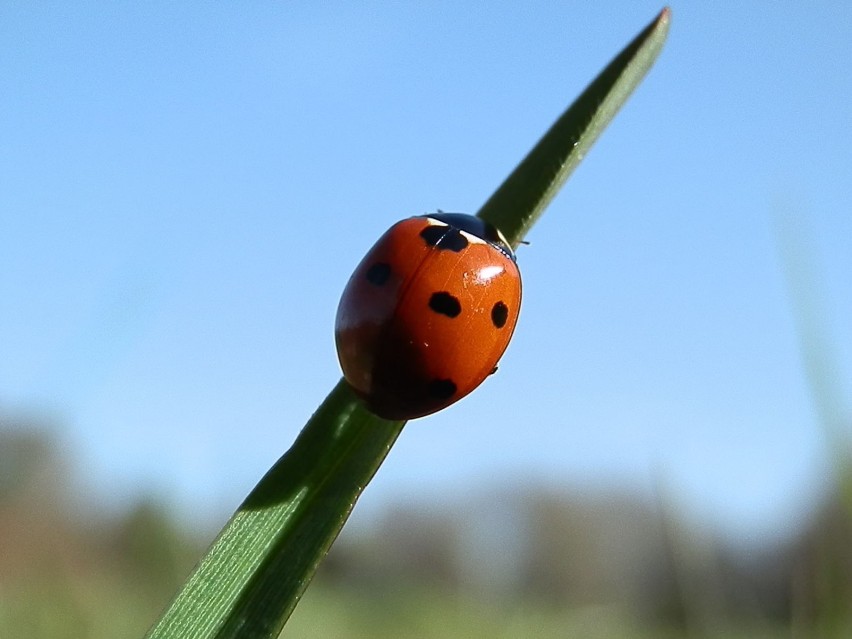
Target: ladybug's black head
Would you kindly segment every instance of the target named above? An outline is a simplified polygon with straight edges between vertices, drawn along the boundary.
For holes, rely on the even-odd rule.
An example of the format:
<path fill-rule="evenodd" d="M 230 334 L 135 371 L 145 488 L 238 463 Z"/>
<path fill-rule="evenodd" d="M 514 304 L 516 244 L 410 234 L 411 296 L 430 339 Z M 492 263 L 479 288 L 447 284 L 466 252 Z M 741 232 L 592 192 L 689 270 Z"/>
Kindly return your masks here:
<path fill-rule="evenodd" d="M 433 214 L 422 216 L 440 221 L 454 228 L 478 237 L 492 245 L 514 261 L 516 261 L 515 255 L 510 245 L 500 231 L 492 224 L 475 216 L 461 213 L 449 213 L 440 212 Z"/>

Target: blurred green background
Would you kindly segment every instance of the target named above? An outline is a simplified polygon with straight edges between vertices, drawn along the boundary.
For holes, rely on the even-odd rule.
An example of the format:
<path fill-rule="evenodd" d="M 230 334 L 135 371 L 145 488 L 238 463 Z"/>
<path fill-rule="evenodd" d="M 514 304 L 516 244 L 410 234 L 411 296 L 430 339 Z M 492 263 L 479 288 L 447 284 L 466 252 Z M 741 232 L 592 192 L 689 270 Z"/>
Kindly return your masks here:
<path fill-rule="evenodd" d="M 0 4 L 0 637 L 139 637 L 156 618 L 232 511 L 291 441 L 339 376 L 331 331 L 338 296 L 355 263 L 383 230 L 398 218 L 434 209 L 475 211 L 552 121 L 597 73 L 662 7 L 649 2 L 609 2 L 583 8 L 560 2 L 403 5 L 390 3 L 112 4 Z M 495 377 L 448 411 L 408 424 L 283 634 L 296 637 L 848 636 L 850 629 L 849 473 L 852 235 L 852 73 L 852 8 L 839 3 L 776 6 L 686 3 L 674 5 L 670 38 L 658 63 L 519 250 L 526 297 L 516 336 Z"/>
<path fill-rule="evenodd" d="M 852 596 L 852 555 L 848 541 L 852 532 L 849 507 L 829 493 L 814 514 L 781 543 L 741 546 L 719 537 L 679 514 L 663 497 L 655 502 L 629 491 L 505 485 L 428 502 L 418 499 L 387 505 L 377 520 L 345 529 L 282 635 L 296 637 L 692 637 L 847 636 L 852 626 L 849 603 Z M 109 514 L 78 489 L 79 468 L 73 468 L 45 424 L 2 422 L 0 450 L 0 637 L 60 638 L 141 636 L 174 594 L 216 531 L 187 524 L 158 499 L 141 499 Z"/>

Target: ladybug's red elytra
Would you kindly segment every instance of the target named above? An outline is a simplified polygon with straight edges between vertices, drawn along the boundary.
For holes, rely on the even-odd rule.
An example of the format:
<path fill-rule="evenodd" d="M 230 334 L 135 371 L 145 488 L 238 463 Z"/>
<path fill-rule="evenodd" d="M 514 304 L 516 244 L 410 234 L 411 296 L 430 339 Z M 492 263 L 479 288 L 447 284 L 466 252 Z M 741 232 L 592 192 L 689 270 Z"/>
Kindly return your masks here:
<path fill-rule="evenodd" d="M 470 393 L 494 371 L 511 338 L 519 315 L 521 299 L 521 278 L 512 249 L 499 231 L 492 225 L 472 215 L 439 213 L 405 219 L 392 226 L 367 253 L 352 275 L 344 291 L 337 311 L 335 336 L 338 354 L 345 379 L 373 413 L 387 419 L 403 420 L 424 416 L 445 408 Z"/>

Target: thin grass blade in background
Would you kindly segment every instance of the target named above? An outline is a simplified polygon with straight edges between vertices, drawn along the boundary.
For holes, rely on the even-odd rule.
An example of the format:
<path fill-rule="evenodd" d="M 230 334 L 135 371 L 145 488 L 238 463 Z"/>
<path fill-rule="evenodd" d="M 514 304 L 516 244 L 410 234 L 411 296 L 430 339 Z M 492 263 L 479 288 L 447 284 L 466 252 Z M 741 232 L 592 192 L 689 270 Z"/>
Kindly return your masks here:
<path fill-rule="evenodd" d="M 776 234 L 793 314 L 805 376 L 831 465 L 833 483 L 827 504 L 835 502 L 839 507 L 839 518 L 816 517 L 819 524 L 812 532 L 813 551 L 817 563 L 815 588 L 820 595 L 808 603 L 800 597 L 797 613 L 811 618 L 812 630 L 818 636 L 849 636 L 850 618 L 849 602 L 852 591 L 848 577 L 848 561 L 845 561 L 849 530 L 852 525 L 852 443 L 848 410 L 844 404 L 841 385 L 842 373 L 827 320 L 829 316 L 816 263 L 816 246 L 811 237 L 806 216 L 783 205 L 777 207 L 774 216 Z"/>

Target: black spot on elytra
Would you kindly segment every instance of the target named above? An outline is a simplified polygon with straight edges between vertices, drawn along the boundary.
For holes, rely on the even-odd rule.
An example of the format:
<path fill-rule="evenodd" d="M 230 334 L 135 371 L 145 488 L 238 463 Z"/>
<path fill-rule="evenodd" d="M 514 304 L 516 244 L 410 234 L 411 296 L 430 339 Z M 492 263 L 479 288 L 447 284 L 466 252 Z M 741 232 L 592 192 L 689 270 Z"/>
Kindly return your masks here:
<path fill-rule="evenodd" d="M 386 283 L 390 276 L 391 272 L 391 268 L 389 264 L 384 262 L 377 262 L 369 267 L 366 274 L 366 279 L 371 283 L 377 286 L 381 286 Z"/>
<path fill-rule="evenodd" d="M 501 328 L 505 325 L 508 318 L 508 308 L 502 301 L 498 301 L 492 308 L 491 315 L 492 322 L 496 328 Z"/>
<path fill-rule="evenodd" d="M 454 252 L 460 252 L 468 247 L 469 241 L 458 229 L 451 228 L 439 244 L 438 248 L 450 250 Z"/>
<path fill-rule="evenodd" d="M 460 252 L 469 246 L 469 241 L 458 229 L 448 226 L 429 225 L 421 231 L 420 235 L 428 245 L 443 250 L 449 250 L 455 252 Z"/>
<path fill-rule="evenodd" d="M 449 399 L 457 392 L 457 386 L 451 379 L 433 379 L 428 386 L 429 395 L 438 399 Z"/>
<path fill-rule="evenodd" d="M 429 307 L 434 311 L 452 318 L 457 317 L 461 312 L 461 306 L 459 300 L 447 292 L 433 293 L 429 301 Z"/>
<path fill-rule="evenodd" d="M 447 226 L 428 225 L 421 231 L 420 235 L 428 246 L 436 246 L 447 231 Z"/>

